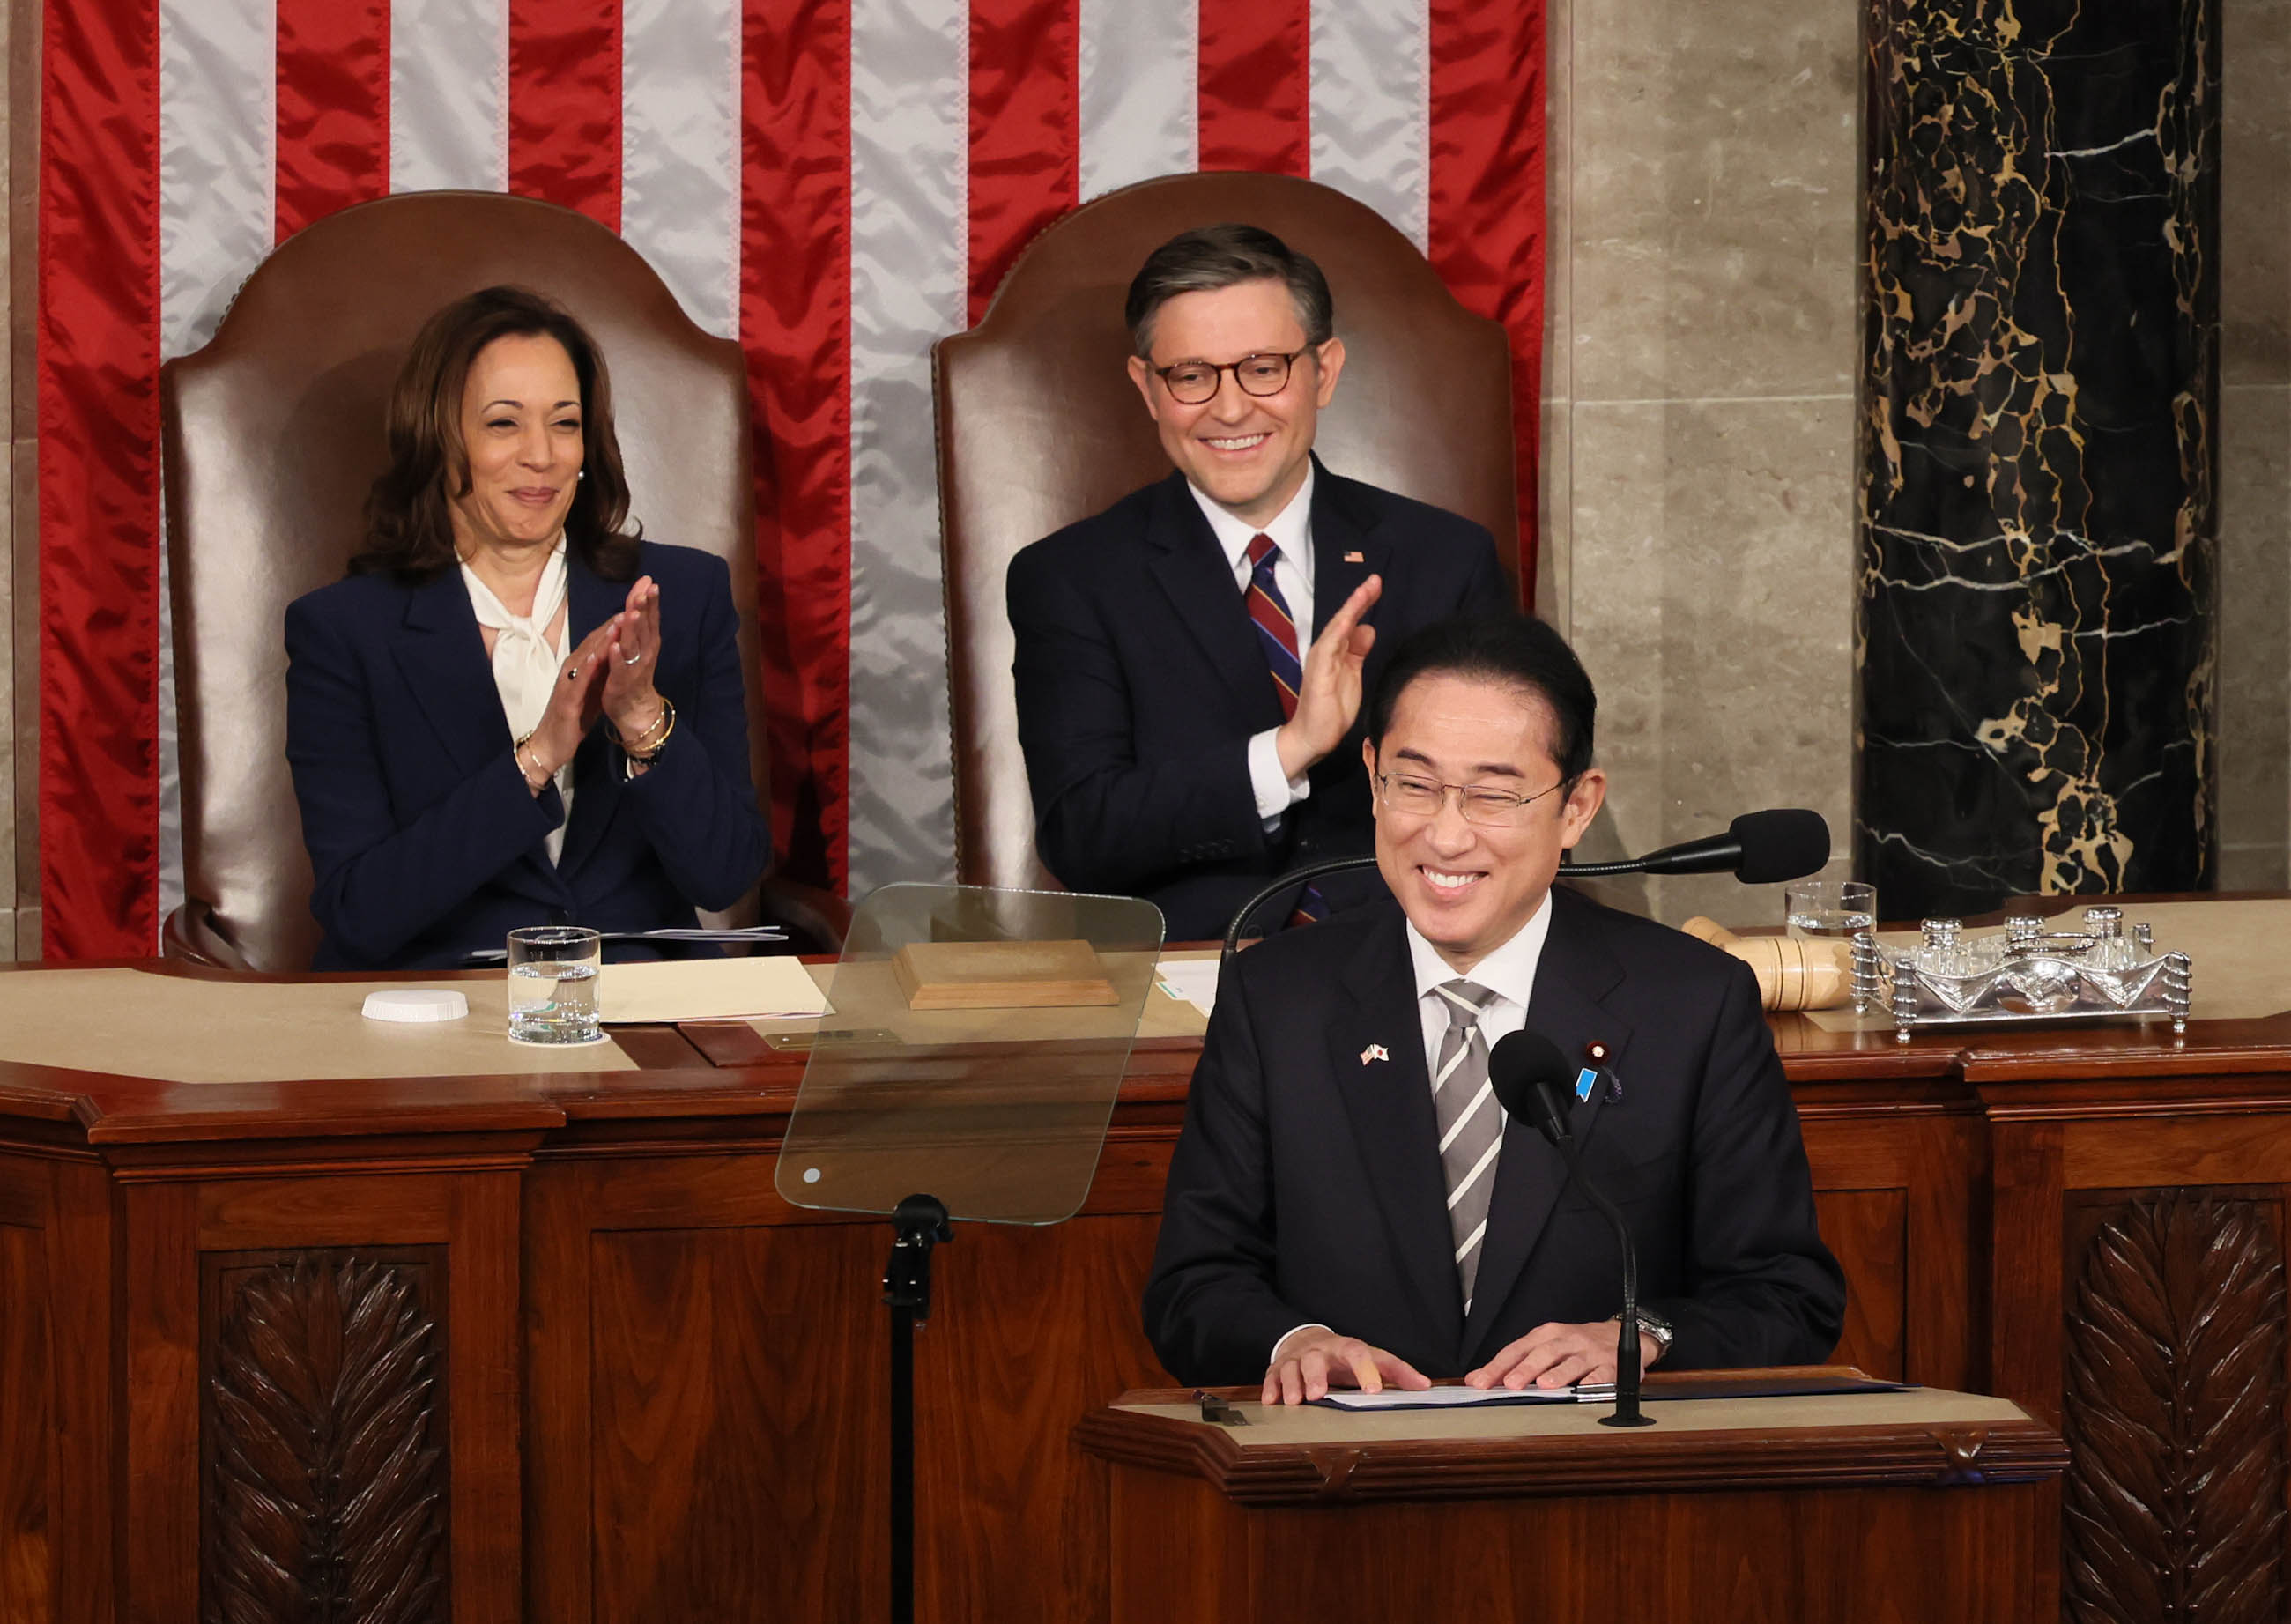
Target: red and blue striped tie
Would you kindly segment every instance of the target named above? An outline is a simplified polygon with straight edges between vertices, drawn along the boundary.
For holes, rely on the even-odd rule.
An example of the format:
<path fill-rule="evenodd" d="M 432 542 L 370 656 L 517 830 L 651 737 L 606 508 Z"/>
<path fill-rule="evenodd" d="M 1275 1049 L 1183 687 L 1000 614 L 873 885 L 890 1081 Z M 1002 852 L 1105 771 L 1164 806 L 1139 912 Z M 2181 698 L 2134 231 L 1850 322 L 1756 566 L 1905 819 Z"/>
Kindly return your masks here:
<path fill-rule="evenodd" d="M 1294 620 L 1274 577 L 1274 564 L 1281 551 L 1270 537 L 1259 533 L 1250 540 L 1247 555 L 1253 568 L 1247 596 L 1248 610 L 1258 631 L 1285 720 L 1294 719 L 1302 679 L 1300 655 Z"/>
<path fill-rule="evenodd" d="M 1295 717 L 1301 684 L 1301 663 L 1295 623 L 1274 577 L 1274 563 L 1280 555 L 1277 543 L 1261 532 L 1250 540 L 1247 555 L 1253 568 L 1247 599 L 1250 615 L 1259 636 L 1285 720 Z M 1326 904 L 1317 888 L 1307 884 L 1303 889 L 1289 922 L 1292 925 L 1314 922 L 1326 916 Z"/>

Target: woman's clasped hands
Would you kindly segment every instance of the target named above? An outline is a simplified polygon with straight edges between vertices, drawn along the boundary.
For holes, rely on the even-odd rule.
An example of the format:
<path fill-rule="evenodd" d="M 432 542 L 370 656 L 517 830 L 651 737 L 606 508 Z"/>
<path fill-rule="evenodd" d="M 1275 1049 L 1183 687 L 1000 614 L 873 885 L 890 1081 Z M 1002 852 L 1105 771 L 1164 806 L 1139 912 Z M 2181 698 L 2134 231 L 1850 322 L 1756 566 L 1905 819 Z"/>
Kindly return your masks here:
<path fill-rule="evenodd" d="M 570 759 L 600 717 L 610 724 L 623 747 L 637 757 L 664 740 L 665 703 L 653 685 L 660 645 L 659 589 L 647 575 L 632 583 L 623 608 L 593 629 L 569 655 L 543 718 L 520 751 L 520 766 L 536 792 Z M 533 783 L 532 768 L 541 772 L 541 783 Z"/>

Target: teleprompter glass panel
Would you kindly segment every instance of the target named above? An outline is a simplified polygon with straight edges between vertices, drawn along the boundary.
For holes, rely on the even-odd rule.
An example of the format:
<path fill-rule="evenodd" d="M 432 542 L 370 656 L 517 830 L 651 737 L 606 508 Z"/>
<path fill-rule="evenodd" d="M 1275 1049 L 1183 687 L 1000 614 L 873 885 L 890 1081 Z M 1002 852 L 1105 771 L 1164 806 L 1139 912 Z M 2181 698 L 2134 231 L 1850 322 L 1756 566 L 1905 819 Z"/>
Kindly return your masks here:
<path fill-rule="evenodd" d="M 776 1187 L 789 1202 L 807 1208 L 889 1214 L 909 1195 L 936 1196 L 954 1219 L 1041 1225 L 1068 1218 L 1086 1198 L 1163 940 L 1160 910 L 1140 899 L 905 883 L 879 888 L 856 912 L 776 1167 Z"/>

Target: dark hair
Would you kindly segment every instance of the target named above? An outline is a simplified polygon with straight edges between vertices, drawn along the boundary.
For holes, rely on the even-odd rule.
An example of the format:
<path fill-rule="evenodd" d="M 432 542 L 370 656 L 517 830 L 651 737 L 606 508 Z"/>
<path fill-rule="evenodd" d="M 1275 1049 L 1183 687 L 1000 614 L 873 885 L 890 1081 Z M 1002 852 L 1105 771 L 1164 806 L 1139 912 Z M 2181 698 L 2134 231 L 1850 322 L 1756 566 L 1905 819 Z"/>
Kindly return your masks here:
<path fill-rule="evenodd" d="M 1292 250 L 1271 232 L 1246 224 L 1223 223 L 1186 231 L 1152 252 L 1129 286 L 1124 311 L 1136 354 L 1150 360 L 1153 318 L 1162 305 L 1182 293 L 1217 290 L 1262 278 L 1282 281 L 1287 287 L 1309 344 L 1317 347 L 1333 336 L 1333 303 L 1325 277 L 1313 259 Z"/>
<path fill-rule="evenodd" d="M 1382 670 L 1366 711 L 1365 735 L 1373 746 L 1380 744 L 1403 692 L 1419 678 L 1450 674 L 1524 690 L 1543 702 L 1553 720 L 1552 756 L 1567 783 L 1580 777 L 1592 764 L 1596 701 L 1593 683 L 1567 642 L 1550 625 L 1529 615 L 1463 615 L 1423 627 L 1401 641 Z"/>
<path fill-rule="evenodd" d="M 631 500 L 613 423 L 609 380 L 602 354 L 586 330 L 558 303 L 527 288 L 497 285 L 467 295 L 433 313 L 416 335 L 393 384 L 386 414 L 390 466 L 375 479 L 366 501 L 366 544 L 350 562 L 351 574 L 391 573 L 407 580 L 430 579 L 458 562 L 451 519 L 451 502 L 470 487 L 461 422 L 463 391 L 471 366 L 487 345 L 508 336 L 548 336 L 564 347 L 577 376 L 582 406 L 583 462 L 565 524 L 567 545 L 595 575 L 615 582 L 634 576 L 640 531 L 623 535 Z"/>

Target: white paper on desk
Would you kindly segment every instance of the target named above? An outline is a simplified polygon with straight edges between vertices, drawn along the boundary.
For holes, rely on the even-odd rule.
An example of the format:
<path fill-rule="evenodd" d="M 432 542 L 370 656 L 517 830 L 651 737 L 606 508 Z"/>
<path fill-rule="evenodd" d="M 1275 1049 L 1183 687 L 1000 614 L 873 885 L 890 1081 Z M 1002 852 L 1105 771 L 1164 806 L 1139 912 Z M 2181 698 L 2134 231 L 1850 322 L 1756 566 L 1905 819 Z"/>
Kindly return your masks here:
<path fill-rule="evenodd" d="M 1220 966 L 1218 959 L 1214 958 L 1160 961 L 1156 966 L 1156 976 L 1171 996 L 1194 1004 L 1205 1017 L 1212 1012 Z"/>
<path fill-rule="evenodd" d="M 1442 1386 L 1418 1392 L 1389 1387 L 1375 1395 L 1355 1391 L 1332 1391 L 1314 1403 L 1348 1411 L 1378 1411 L 1451 1409 L 1491 1405 L 1573 1403 L 1590 1395 L 1572 1387 L 1511 1389 L 1499 1386 L 1483 1389 L 1465 1386 Z M 1596 1396 L 1612 1397 L 1611 1387 Z"/>
<path fill-rule="evenodd" d="M 826 1013 L 826 1001 L 806 968 L 792 955 L 607 964 L 601 969 L 601 1019 L 607 1024 L 664 1023 L 692 1020 L 745 1020 L 781 1017 L 816 1017 Z"/>

